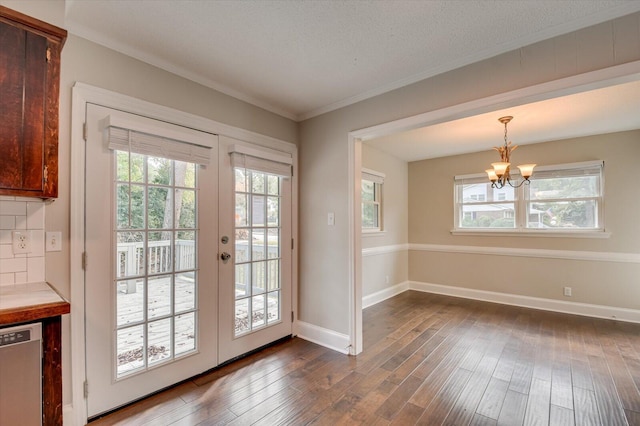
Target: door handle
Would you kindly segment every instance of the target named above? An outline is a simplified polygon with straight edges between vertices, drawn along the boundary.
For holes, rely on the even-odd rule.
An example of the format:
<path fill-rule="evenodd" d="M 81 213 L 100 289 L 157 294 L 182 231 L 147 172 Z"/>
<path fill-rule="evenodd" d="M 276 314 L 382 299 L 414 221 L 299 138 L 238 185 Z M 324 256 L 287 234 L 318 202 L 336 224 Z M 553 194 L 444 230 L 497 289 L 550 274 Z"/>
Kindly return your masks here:
<path fill-rule="evenodd" d="M 220 259 L 226 264 L 231 257 L 231 254 L 227 252 L 224 252 L 220 254 Z"/>

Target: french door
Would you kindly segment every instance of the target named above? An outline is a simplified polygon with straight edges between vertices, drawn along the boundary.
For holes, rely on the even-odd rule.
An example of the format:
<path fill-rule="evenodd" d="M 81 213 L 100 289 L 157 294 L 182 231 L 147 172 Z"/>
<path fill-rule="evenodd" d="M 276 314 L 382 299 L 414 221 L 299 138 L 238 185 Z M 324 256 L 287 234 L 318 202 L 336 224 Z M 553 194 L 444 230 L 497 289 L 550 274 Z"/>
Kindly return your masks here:
<path fill-rule="evenodd" d="M 292 211 L 291 156 L 224 137 L 196 131 L 88 103 L 86 113 L 85 204 L 85 321 L 87 412 L 90 418 L 123 405 L 212 368 L 223 362 L 262 346 L 292 333 Z"/>
<path fill-rule="evenodd" d="M 217 365 L 216 312 L 217 290 L 217 264 L 208 257 L 216 251 L 218 203 L 217 198 L 217 136 L 194 131 L 94 105 L 88 104 L 86 112 L 87 138 L 86 146 L 85 249 L 87 257 L 85 272 L 85 313 L 88 417 L 95 416 L 204 371 Z M 164 135 L 179 139 L 196 137 L 209 143 L 212 148 L 204 149 L 214 167 L 203 167 L 193 162 L 176 160 L 154 152 L 158 150 L 180 150 L 180 146 L 174 146 Z M 118 127 L 113 123 L 142 128 L 138 133 Z M 154 133 L 164 137 L 154 139 Z"/>
<path fill-rule="evenodd" d="M 292 334 L 292 206 L 291 157 L 255 148 L 221 135 L 219 160 L 220 192 L 219 289 L 219 361 L 223 362 Z"/>

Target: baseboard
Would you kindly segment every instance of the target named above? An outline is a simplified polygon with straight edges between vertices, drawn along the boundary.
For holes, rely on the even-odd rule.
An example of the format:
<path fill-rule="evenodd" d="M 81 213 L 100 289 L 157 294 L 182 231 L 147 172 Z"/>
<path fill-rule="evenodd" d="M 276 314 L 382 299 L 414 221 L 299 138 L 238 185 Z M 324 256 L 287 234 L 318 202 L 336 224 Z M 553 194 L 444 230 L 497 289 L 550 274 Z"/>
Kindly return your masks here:
<path fill-rule="evenodd" d="M 428 283 L 411 281 L 409 284 L 409 289 L 419 291 L 490 302 L 556 312 L 564 313 L 629 322 L 640 323 L 640 310 L 629 309 L 609 306 L 570 302 L 511 294 Z"/>
<path fill-rule="evenodd" d="M 71 404 L 67 404 L 63 406 L 63 425 L 66 426 L 74 426 L 76 425 L 76 421 L 74 415 L 73 405 Z"/>
<path fill-rule="evenodd" d="M 351 345 L 349 336 L 341 333 L 301 321 L 297 321 L 297 336 L 303 339 L 320 345 L 344 354 L 349 354 L 349 349 Z"/>
<path fill-rule="evenodd" d="M 363 309 L 381 302 L 385 300 L 401 293 L 409 289 L 410 282 L 406 281 L 384 289 L 370 295 L 363 297 L 362 304 Z"/>

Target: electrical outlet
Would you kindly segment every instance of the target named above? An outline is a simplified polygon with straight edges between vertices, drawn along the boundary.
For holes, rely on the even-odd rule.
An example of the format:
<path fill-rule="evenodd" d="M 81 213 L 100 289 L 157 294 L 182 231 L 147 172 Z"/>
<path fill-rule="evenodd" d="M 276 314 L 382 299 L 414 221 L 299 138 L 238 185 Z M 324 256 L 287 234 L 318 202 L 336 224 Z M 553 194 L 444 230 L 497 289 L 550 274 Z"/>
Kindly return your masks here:
<path fill-rule="evenodd" d="M 26 254 L 31 252 L 31 235 L 30 231 L 12 231 L 12 246 L 14 254 Z"/>
<path fill-rule="evenodd" d="M 572 295 L 572 288 L 570 287 L 564 287 L 563 292 L 564 296 L 569 297 L 573 296 Z"/>

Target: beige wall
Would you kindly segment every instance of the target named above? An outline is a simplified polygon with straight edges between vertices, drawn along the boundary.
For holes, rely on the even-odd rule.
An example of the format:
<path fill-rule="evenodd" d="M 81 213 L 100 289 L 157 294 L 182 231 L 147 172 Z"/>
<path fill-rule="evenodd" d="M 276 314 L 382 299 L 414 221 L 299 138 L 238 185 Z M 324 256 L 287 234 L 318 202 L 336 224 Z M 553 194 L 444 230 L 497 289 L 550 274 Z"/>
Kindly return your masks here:
<path fill-rule="evenodd" d="M 363 234 L 362 239 L 362 248 L 367 249 L 389 247 L 391 252 L 366 254 L 368 250 L 364 250 L 362 265 L 363 296 L 368 296 L 374 293 L 404 282 L 408 281 L 408 252 L 406 248 L 399 249 L 392 246 L 405 245 L 409 242 L 407 234 L 408 228 L 408 163 L 373 147 L 362 144 L 362 167 L 377 171 L 386 174 L 383 189 L 383 233 Z"/>
<path fill-rule="evenodd" d="M 635 14 L 546 41 L 419 82 L 297 124 L 289 120 L 71 35 L 63 51 L 60 109 L 60 197 L 46 211 L 46 230 L 63 232 L 63 252 L 46 254 L 46 277 L 65 295 L 69 296 L 70 144 L 71 88 L 74 82 L 79 81 L 192 113 L 290 142 L 300 141 L 300 320 L 342 333 L 348 333 L 349 309 L 348 194 L 348 132 L 543 82 L 640 59 L 640 14 Z M 64 27 L 64 1 L 16 1 L 0 0 L 1 4 Z M 70 403 L 69 354 L 69 327 L 66 319 L 64 333 L 65 404 Z M 631 239 L 619 236 L 614 244 L 621 250 L 631 247 Z M 335 212 L 337 225 L 327 228 L 327 212 Z M 433 237 L 438 240 L 449 238 L 446 229 L 437 231 Z M 542 241 L 532 241 L 531 246 L 541 245 Z M 614 236 L 622 233 L 614 228 Z M 562 242 L 571 247 L 574 243 Z"/>
<path fill-rule="evenodd" d="M 586 251 L 624 254 L 639 252 L 640 230 L 637 213 L 640 209 L 640 198 L 633 194 L 632 174 L 640 154 L 640 130 L 520 146 L 516 154 L 518 160 L 546 165 L 604 159 L 605 199 L 605 230 L 611 233 L 610 238 L 585 238 L 474 236 L 452 235 L 453 223 L 453 176 L 476 173 L 496 157 L 493 151 L 414 162 L 409 164 L 409 242 L 417 244 L 426 244 L 573 251 Z M 586 261 L 435 252 L 411 250 L 409 260 L 410 280 L 414 281 L 537 297 L 634 309 L 640 309 L 640 289 L 637 284 L 640 276 L 640 264 L 603 261 Z M 573 287 L 573 295 L 570 300 L 562 295 L 562 286 Z"/>
<path fill-rule="evenodd" d="M 551 39 L 415 83 L 411 85 L 302 122 L 300 128 L 300 230 L 301 234 L 300 271 L 300 317 L 304 321 L 343 333 L 349 333 L 349 270 L 348 209 L 348 133 L 352 131 L 534 85 L 640 59 L 640 13 L 631 15 Z M 326 211 L 336 212 L 336 226 L 328 231 L 326 225 Z M 435 238 L 446 239 L 448 229 L 437 230 Z M 445 215 L 451 207 L 450 200 L 442 208 Z M 481 163 L 489 163 L 489 155 Z M 544 243 L 539 241 L 531 244 L 540 245 Z M 524 149 L 517 154 L 524 155 Z"/>
<path fill-rule="evenodd" d="M 46 278 L 67 298 L 70 294 L 70 269 L 69 246 L 70 208 L 70 160 L 71 90 L 74 82 L 81 82 L 200 116 L 289 142 L 298 143 L 298 126 L 295 122 L 139 61 L 70 34 L 62 51 L 60 104 L 59 175 L 59 198 L 46 208 L 46 231 L 63 231 L 62 252 L 46 252 Z M 64 0 L 43 1 L 14 1 L 0 0 L 0 4 L 64 28 Z M 64 404 L 71 403 L 69 319 L 65 317 L 63 334 Z M 83 302 L 71 300 L 71 304 Z"/>

